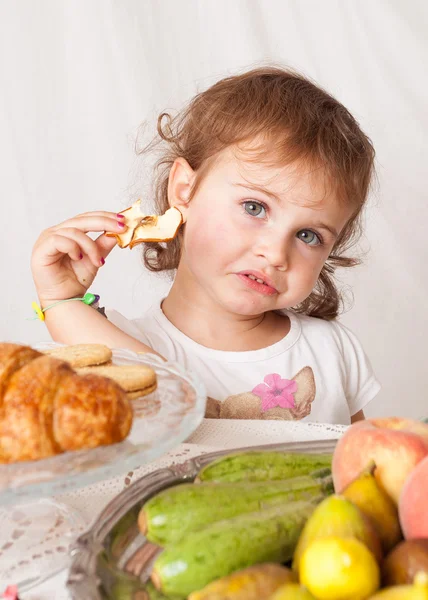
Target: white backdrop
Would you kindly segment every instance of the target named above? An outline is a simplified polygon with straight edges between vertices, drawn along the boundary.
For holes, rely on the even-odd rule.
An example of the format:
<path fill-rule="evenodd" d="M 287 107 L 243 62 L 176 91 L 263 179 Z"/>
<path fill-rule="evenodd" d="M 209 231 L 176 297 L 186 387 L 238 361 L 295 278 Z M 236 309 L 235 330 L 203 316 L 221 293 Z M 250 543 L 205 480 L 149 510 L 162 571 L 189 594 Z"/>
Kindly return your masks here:
<path fill-rule="evenodd" d="M 148 119 L 150 133 L 154 133 L 154 118 L 164 108 L 179 108 L 191 95 L 230 73 L 270 61 L 298 68 L 328 89 L 352 111 L 376 146 L 379 184 L 367 214 L 367 228 L 362 248 L 368 252 L 364 265 L 345 276 L 354 293 L 354 306 L 342 319 L 360 336 L 384 388 L 367 412 L 371 415 L 428 415 L 427 371 L 428 221 L 426 182 L 428 123 L 427 49 L 428 4 L 422 0 L 275 0 L 1 0 L 0 5 L 0 137 L 1 251 L 0 339 L 27 342 L 49 339 L 43 324 L 32 320 L 31 301 L 36 299 L 29 267 L 31 248 L 41 230 L 75 214 L 94 209 L 121 210 L 141 194 L 147 199 L 149 190 L 148 168 L 135 159 L 134 144 L 140 122 Z M 142 270 L 138 251 L 113 251 L 92 290 L 102 295 L 103 304 L 113 306 L 131 318 L 140 315 L 167 287 L 166 281 Z"/>

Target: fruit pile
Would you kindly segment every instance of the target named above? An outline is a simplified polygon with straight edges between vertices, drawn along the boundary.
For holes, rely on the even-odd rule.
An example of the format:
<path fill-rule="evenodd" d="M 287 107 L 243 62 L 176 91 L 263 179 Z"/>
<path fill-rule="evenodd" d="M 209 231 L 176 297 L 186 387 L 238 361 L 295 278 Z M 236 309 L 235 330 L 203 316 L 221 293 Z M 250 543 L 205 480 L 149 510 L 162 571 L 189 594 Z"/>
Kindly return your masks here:
<path fill-rule="evenodd" d="M 428 600 L 428 424 L 404 419 L 379 419 L 359 422 L 351 426 L 338 442 L 333 456 L 251 451 L 222 457 L 203 468 L 195 482 L 166 488 L 144 504 L 139 515 L 139 527 L 149 541 L 163 548 L 153 564 L 151 579 L 142 597 L 153 599 L 224 600 L 325 600 L 402 599 Z"/>

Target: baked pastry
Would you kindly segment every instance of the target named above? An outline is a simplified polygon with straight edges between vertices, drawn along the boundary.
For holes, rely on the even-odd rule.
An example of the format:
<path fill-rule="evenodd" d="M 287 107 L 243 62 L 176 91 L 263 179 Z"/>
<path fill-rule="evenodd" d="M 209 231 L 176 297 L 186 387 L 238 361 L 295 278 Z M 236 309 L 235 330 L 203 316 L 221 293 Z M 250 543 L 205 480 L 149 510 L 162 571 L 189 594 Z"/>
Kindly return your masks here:
<path fill-rule="evenodd" d="M 1 410 L 3 397 L 10 378 L 16 370 L 18 370 L 28 362 L 41 355 L 40 353 L 30 347 L 9 343 L 0 344 L 0 412 Z"/>
<path fill-rule="evenodd" d="M 29 347 L 6 343 L 0 345 L 0 462 L 6 463 L 44 458 L 70 450 L 86 449 L 122 441 L 129 433 L 132 423 L 132 408 L 124 390 L 111 379 L 92 374 L 78 375 L 68 363 L 36 351 Z"/>

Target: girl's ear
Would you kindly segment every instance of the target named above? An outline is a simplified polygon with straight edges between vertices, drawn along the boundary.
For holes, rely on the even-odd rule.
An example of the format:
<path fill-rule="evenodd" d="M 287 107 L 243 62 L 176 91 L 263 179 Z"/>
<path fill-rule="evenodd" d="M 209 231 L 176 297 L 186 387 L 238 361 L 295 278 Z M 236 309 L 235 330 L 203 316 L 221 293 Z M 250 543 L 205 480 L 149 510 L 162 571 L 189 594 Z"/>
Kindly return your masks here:
<path fill-rule="evenodd" d="M 188 205 L 190 200 L 190 195 L 196 174 L 187 161 L 183 158 L 179 157 L 174 162 L 171 168 L 168 183 L 168 199 L 171 207 L 175 206 L 182 214 L 184 223 L 186 221 Z"/>

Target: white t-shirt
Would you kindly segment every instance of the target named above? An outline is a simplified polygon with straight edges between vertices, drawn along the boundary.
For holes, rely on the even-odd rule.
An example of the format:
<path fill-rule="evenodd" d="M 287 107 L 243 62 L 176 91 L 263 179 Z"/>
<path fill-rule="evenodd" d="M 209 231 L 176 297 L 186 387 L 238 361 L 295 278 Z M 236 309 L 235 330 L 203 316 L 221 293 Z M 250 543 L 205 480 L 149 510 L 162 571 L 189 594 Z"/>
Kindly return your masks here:
<path fill-rule="evenodd" d="M 380 390 L 380 385 L 375 376 L 369 361 L 356 336 L 347 328 L 336 320 L 329 321 L 285 311 L 290 320 L 290 331 L 284 338 L 269 347 L 257 350 L 239 352 L 212 350 L 197 343 L 178 330 L 165 316 L 159 304 L 151 308 L 142 319 L 128 320 L 116 311 L 107 309 L 106 314 L 109 320 L 122 330 L 155 350 L 168 360 L 177 362 L 187 370 L 196 373 L 204 383 L 209 397 L 222 402 L 222 408 L 230 407 L 228 418 L 238 415 L 242 418 L 280 418 L 327 423 L 350 424 L 350 417 L 366 406 Z M 250 407 L 248 415 L 235 410 L 237 406 Z"/>

